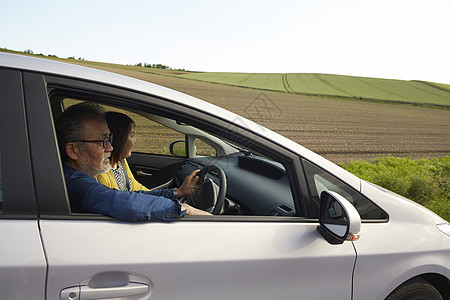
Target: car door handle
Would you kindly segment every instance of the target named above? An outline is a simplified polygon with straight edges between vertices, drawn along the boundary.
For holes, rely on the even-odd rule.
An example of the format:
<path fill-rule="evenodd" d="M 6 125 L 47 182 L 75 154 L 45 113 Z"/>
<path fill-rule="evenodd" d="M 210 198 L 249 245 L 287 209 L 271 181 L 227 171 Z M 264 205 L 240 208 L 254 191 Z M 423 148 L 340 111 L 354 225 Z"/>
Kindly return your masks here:
<path fill-rule="evenodd" d="M 152 176 L 153 174 L 147 172 L 141 171 L 143 170 L 139 170 L 136 172 L 138 176 Z"/>
<path fill-rule="evenodd" d="M 137 283 L 131 282 L 126 285 L 118 287 L 113 287 L 91 288 L 86 285 L 67 288 L 61 291 L 60 298 L 63 300 L 84 300 L 105 299 L 137 296 L 146 294 L 149 290 L 149 285 L 142 283 Z"/>

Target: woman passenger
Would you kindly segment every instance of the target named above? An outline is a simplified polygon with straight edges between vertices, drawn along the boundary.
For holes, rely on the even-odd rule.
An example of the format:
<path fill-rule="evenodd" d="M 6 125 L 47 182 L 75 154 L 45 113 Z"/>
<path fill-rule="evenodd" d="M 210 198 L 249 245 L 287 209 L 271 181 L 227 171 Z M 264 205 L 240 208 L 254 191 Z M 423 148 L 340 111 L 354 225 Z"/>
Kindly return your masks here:
<path fill-rule="evenodd" d="M 135 143 L 135 122 L 125 114 L 116 112 L 105 112 L 104 116 L 108 124 L 109 129 L 113 135 L 113 150 L 110 158 L 111 170 L 108 172 L 97 176 L 97 180 L 104 185 L 116 189 L 126 191 L 134 191 L 143 190 L 148 191 L 150 190 L 137 181 L 134 177 L 127 163 L 126 158 L 130 157 Z"/>

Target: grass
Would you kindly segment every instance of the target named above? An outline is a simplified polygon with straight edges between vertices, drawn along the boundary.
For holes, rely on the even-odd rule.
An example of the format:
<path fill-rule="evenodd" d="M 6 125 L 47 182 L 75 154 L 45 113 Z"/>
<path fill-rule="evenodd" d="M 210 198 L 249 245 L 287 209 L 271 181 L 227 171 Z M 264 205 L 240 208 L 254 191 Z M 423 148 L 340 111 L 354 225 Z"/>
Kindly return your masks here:
<path fill-rule="evenodd" d="M 423 82 L 423 83 L 431 85 L 436 87 L 450 92 L 450 85 L 437 83 L 429 82 Z"/>
<path fill-rule="evenodd" d="M 350 172 L 363 179 L 369 181 L 410 199 L 430 209 L 448 221 L 450 221 L 450 156 L 446 156 L 442 158 L 412 160 L 411 158 L 403 158 L 393 157 L 377 158 L 369 162 L 365 161 L 354 161 L 347 163 L 339 164 L 344 168 Z"/>

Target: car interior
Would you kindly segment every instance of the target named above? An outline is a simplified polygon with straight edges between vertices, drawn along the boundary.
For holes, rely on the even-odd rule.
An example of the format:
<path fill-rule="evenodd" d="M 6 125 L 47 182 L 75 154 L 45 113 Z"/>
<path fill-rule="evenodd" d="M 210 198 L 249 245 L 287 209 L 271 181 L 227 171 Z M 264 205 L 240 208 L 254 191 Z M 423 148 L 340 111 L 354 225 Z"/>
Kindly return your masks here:
<path fill-rule="evenodd" d="M 114 111 L 123 113 L 129 116 L 136 124 L 135 132 L 136 142 L 132 155 L 127 160 L 135 179 L 150 189 L 174 188 L 180 186 L 186 176 L 195 170 L 202 170 L 199 182 L 192 195 L 180 199 L 195 207 L 220 215 L 273 216 L 296 216 L 296 211 L 287 172 L 283 164 L 266 156 L 257 153 L 248 148 L 252 144 L 238 146 L 218 135 L 213 135 L 188 124 L 181 120 L 169 118 L 146 111 L 112 105 L 103 100 L 59 94 L 50 98 L 54 122 L 65 108 L 80 102 L 91 101 L 100 103 L 105 111 Z"/>
<path fill-rule="evenodd" d="M 180 199 L 195 207 L 223 216 L 245 216 L 251 220 L 270 221 L 275 220 L 298 221 L 300 217 L 305 220 L 315 220 L 319 217 L 320 195 L 325 190 L 335 191 L 344 197 L 354 205 L 364 222 L 385 222 L 389 219 L 387 214 L 366 197 L 323 169 L 269 141 L 260 138 L 231 124 L 219 128 L 215 123 L 218 119 L 213 118 L 207 122 L 196 118 L 195 111 L 190 115 L 155 106 L 147 102 L 141 103 L 111 96 L 69 91 L 58 91 L 50 90 L 49 97 L 54 122 L 66 108 L 77 103 L 88 101 L 100 104 L 105 111 L 114 111 L 126 114 L 135 122 L 135 134 L 136 142 L 131 156 L 127 160 L 135 179 L 150 189 L 162 189 L 179 187 L 186 176 L 195 170 L 200 170 L 201 178 L 191 196 Z M 293 162 L 298 159 L 302 170 L 300 175 Z M 306 176 L 300 181 L 297 176 Z"/>

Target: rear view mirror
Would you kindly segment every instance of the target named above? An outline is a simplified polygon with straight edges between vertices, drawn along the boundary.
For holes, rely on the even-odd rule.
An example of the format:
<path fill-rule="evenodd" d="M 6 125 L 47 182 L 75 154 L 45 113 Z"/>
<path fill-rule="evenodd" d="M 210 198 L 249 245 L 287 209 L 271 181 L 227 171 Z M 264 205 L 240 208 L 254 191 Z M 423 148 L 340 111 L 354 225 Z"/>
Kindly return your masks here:
<path fill-rule="evenodd" d="M 319 223 L 321 224 L 316 228 L 322 236 L 331 244 L 341 244 L 346 240 L 356 241 L 359 237 L 361 223 L 361 219 L 359 214 L 352 204 L 343 197 L 337 193 L 332 191 L 323 191 L 321 195 L 321 203 Z"/>

